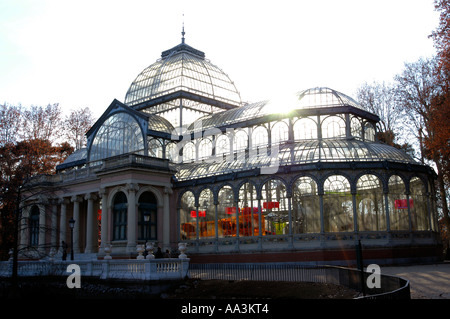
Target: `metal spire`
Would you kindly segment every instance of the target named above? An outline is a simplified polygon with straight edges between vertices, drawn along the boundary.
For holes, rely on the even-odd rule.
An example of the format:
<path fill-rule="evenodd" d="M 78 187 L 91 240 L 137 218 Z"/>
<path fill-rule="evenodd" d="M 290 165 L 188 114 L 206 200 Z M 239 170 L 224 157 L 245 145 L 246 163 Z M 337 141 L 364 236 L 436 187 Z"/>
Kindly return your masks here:
<path fill-rule="evenodd" d="M 182 42 L 184 45 L 185 41 L 185 39 L 184 35 L 185 37 L 184 24 L 184 13 L 183 15 L 182 30 L 181 35 L 182 33 Z"/>

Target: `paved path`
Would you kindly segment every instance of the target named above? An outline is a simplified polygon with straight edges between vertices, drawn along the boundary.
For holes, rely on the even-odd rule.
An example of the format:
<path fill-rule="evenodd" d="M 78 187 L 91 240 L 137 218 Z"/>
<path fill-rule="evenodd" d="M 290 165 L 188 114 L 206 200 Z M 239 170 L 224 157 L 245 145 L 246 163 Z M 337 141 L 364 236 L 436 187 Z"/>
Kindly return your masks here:
<path fill-rule="evenodd" d="M 397 266 L 381 267 L 381 274 L 394 275 L 401 277 L 410 281 L 411 299 L 450 299 L 450 262 L 445 263 L 442 263 L 426 265 L 417 265 Z"/>

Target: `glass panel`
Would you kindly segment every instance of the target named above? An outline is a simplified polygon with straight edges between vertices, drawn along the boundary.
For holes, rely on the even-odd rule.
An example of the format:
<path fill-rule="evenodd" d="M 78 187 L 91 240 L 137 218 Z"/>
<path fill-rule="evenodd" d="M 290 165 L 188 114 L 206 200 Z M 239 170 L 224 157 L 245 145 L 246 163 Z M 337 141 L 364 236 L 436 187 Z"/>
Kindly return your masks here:
<path fill-rule="evenodd" d="M 190 239 L 196 239 L 197 233 L 196 235 L 197 223 L 196 217 L 197 215 L 197 210 L 195 206 L 195 198 L 192 192 L 188 191 L 182 195 L 180 209 L 180 234 L 181 240 Z"/>
<path fill-rule="evenodd" d="M 289 128 L 287 123 L 282 121 L 276 123 L 272 126 L 271 133 L 271 142 L 274 143 L 278 143 L 287 141 L 289 137 Z"/>
<path fill-rule="evenodd" d="M 206 138 L 200 141 L 198 148 L 198 156 L 199 160 L 209 158 L 212 154 L 212 142 L 210 139 Z"/>
<path fill-rule="evenodd" d="M 231 154 L 230 143 L 229 137 L 225 134 L 221 134 L 223 135 L 218 135 L 216 141 L 215 146 L 216 144 L 216 156 L 224 155 Z"/>
<path fill-rule="evenodd" d="M 362 138 L 362 128 L 360 120 L 356 117 L 352 117 L 351 122 L 351 135 L 354 137 L 358 138 Z"/>
<path fill-rule="evenodd" d="M 268 144 L 268 133 L 267 129 L 263 126 L 259 126 L 255 128 L 254 128 L 252 132 L 252 147 L 255 148 L 259 147 L 260 146 L 267 146 Z"/>
<path fill-rule="evenodd" d="M 195 214 L 191 217 L 197 217 L 199 226 L 199 238 L 210 238 L 215 237 L 215 209 L 213 196 L 213 192 L 209 189 L 205 189 L 200 193 L 199 200 L 199 208 L 197 214 L 193 213 Z"/>
<path fill-rule="evenodd" d="M 247 133 L 243 130 L 237 130 L 239 131 L 235 131 L 233 142 L 233 148 L 234 152 L 242 150 L 245 150 L 248 146 L 248 137 Z"/>
<path fill-rule="evenodd" d="M 364 130 L 364 137 L 366 141 L 375 141 L 375 130 L 374 126 L 370 123 L 365 123 Z"/>
<path fill-rule="evenodd" d="M 122 112 L 109 116 L 98 130 L 91 145 L 90 154 L 90 161 L 100 160 L 105 158 L 128 153 L 134 153 L 143 154 L 144 148 L 144 138 L 139 124 L 131 115 Z"/>
<path fill-rule="evenodd" d="M 349 181 L 344 176 L 338 175 L 334 175 L 327 178 L 324 183 L 323 207 L 324 213 L 324 228 L 325 232 L 334 232 L 353 231 L 354 227 L 353 222 L 353 211 L 352 198 Z"/>
<path fill-rule="evenodd" d="M 371 231 L 386 230 L 386 218 L 384 200 L 383 189 L 380 181 L 376 176 L 367 174 L 360 177 L 357 183 L 357 193 L 356 198 L 358 226 L 360 231 Z"/>
<path fill-rule="evenodd" d="M 389 204 L 390 224 L 390 230 L 409 230 L 409 225 L 408 208 L 405 185 L 402 179 L 396 175 L 392 175 L 389 180 L 389 189 L 388 200 Z"/>
<path fill-rule="evenodd" d="M 188 142 L 183 148 L 183 162 L 191 162 L 195 160 L 195 146 L 193 142 Z"/>
<path fill-rule="evenodd" d="M 412 230 L 428 230 L 429 228 L 428 207 L 428 203 L 426 193 L 425 186 L 422 180 L 417 177 L 413 177 L 410 181 L 410 206 L 412 226 Z"/>
<path fill-rule="evenodd" d="M 152 157 L 164 158 L 163 157 L 163 148 L 160 140 L 156 139 L 150 139 L 148 143 L 148 155 Z"/>
<path fill-rule="evenodd" d="M 236 235 L 236 209 L 233 190 L 230 186 L 225 186 L 220 189 L 218 196 L 218 237 L 221 238 L 228 237 L 232 237 Z"/>
<path fill-rule="evenodd" d="M 246 183 L 239 189 L 239 232 L 240 236 L 257 236 L 260 234 L 259 229 L 259 223 L 258 202 L 257 197 L 256 190 L 255 186 L 251 183 Z M 231 208 L 232 212 L 231 216 L 231 222 L 233 228 L 236 223 L 236 211 Z M 262 221 L 262 227 L 264 231 L 264 218 Z"/>
<path fill-rule="evenodd" d="M 288 203 L 286 195 L 286 187 L 280 180 L 272 179 L 264 184 L 262 190 L 262 209 L 263 217 L 265 222 L 263 227 L 264 231 L 263 235 L 276 235 L 289 234 Z"/>
<path fill-rule="evenodd" d="M 345 137 L 346 133 L 345 132 L 345 120 L 338 116 L 327 116 L 322 122 L 322 138 L 343 137 Z"/>
<path fill-rule="evenodd" d="M 292 202 L 292 218 L 293 226 L 292 224 L 293 233 L 319 233 L 321 224 L 320 219 L 320 208 L 319 197 L 317 191 L 317 184 L 311 177 L 301 177 L 294 183 Z"/>
<path fill-rule="evenodd" d="M 294 133 L 294 139 L 297 140 L 312 139 L 316 139 L 318 138 L 317 133 L 317 125 L 316 121 L 310 118 L 301 118 L 295 122 L 293 127 Z"/>

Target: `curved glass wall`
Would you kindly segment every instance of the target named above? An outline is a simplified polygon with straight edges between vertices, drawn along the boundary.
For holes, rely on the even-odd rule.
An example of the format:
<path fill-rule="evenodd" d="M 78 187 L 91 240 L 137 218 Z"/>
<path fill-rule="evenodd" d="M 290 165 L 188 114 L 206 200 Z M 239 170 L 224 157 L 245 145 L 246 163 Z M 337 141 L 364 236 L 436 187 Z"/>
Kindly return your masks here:
<path fill-rule="evenodd" d="M 327 178 L 324 183 L 323 207 L 324 215 L 324 228 L 325 232 L 346 232 L 354 230 L 353 215 L 353 205 L 350 184 L 346 177 L 339 175 L 334 175 Z"/>
<path fill-rule="evenodd" d="M 141 127 L 134 117 L 124 112 L 120 112 L 112 115 L 106 119 L 95 135 L 89 153 L 90 161 L 97 161 L 106 158 L 127 153 L 131 153 L 144 154 L 145 147 L 144 144 L 144 136 Z"/>

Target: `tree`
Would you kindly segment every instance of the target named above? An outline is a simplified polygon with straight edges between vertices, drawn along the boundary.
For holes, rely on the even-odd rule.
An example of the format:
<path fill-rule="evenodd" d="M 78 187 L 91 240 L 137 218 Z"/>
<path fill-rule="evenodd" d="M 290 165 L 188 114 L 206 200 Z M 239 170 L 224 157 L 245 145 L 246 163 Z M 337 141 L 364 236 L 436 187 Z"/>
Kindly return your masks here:
<path fill-rule="evenodd" d="M 32 106 L 28 109 L 25 109 L 22 114 L 23 118 L 23 123 L 22 138 L 26 140 L 46 140 L 53 143 L 61 138 L 63 127 L 61 117 L 62 112 L 58 104 L 49 105 L 47 107 L 37 106 Z"/>
<path fill-rule="evenodd" d="M 65 136 L 70 145 L 74 146 L 76 150 L 83 148 L 86 144 L 86 138 L 85 133 L 90 129 L 94 122 L 92 113 L 89 108 L 85 108 L 71 111 L 70 115 L 66 116 L 64 123 L 65 125 Z"/>
<path fill-rule="evenodd" d="M 426 159 L 431 160 L 436 166 L 438 173 L 437 182 L 443 217 L 448 226 L 450 223 L 450 218 L 447 200 L 448 176 L 449 145 L 450 135 L 448 135 L 450 128 L 448 104 L 448 92 L 446 92 L 436 79 L 439 72 L 438 61 L 436 58 L 425 59 L 421 58 L 417 62 L 411 63 L 405 63 L 405 68 L 402 73 L 395 77 L 396 85 L 396 99 L 399 107 L 402 109 L 417 133 L 416 136 L 419 140 L 421 156 Z"/>
<path fill-rule="evenodd" d="M 373 82 L 371 85 L 366 82 L 357 89 L 357 98 L 359 103 L 367 110 L 379 116 L 380 120 L 378 124 L 377 135 L 378 140 L 387 144 L 403 150 L 409 154 L 413 153 L 412 145 L 407 142 L 400 145 L 398 139 L 408 140 L 405 135 L 401 125 L 402 115 L 395 102 L 395 87 L 391 84 Z M 403 135 L 399 134 L 402 130 Z"/>
<path fill-rule="evenodd" d="M 19 217 L 22 206 L 18 204 L 22 202 L 22 197 L 24 184 L 32 177 L 41 174 L 50 174 L 54 173 L 56 165 L 62 162 L 74 149 L 66 143 L 58 146 L 52 146 L 48 140 L 42 140 L 36 139 L 20 141 L 15 144 L 9 143 L 0 148 L 0 167 L 1 171 L 0 178 L 0 224 L 2 228 L 0 243 L 1 244 L 0 255 L 4 258 L 13 244 L 17 228 L 16 222 Z"/>
<path fill-rule="evenodd" d="M 431 115 L 430 124 L 434 129 L 434 134 L 425 140 L 425 144 L 430 157 L 439 159 L 442 172 L 442 178 L 438 181 L 441 185 L 440 188 L 446 188 L 447 192 L 441 191 L 441 196 L 447 196 L 443 198 L 448 198 L 448 191 L 450 187 L 450 126 L 449 122 L 450 116 L 450 0 L 435 0 L 435 8 L 440 14 L 439 25 L 432 33 L 430 37 L 433 39 L 434 45 L 437 51 L 437 66 L 435 76 L 435 83 L 440 89 L 440 94 L 434 101 Z M 450 241 L 448 233 L 450 229 L 450 219 L 447 206 L 442 208 L 447 210 L 447 215 L 444 211 L 442 222 L 447 226 L 442 229 L 447 229 L 447 255 L 450 255 Z"/>

